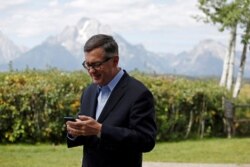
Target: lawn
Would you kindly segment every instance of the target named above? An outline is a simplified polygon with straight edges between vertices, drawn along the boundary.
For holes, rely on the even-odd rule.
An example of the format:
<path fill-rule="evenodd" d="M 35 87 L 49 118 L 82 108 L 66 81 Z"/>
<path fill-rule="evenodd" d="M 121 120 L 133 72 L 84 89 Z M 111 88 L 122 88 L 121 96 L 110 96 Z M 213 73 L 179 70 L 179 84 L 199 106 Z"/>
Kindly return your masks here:
<path fill-rule="evenodd" d="M 144 161 L 173 162 L 182 162 L 205 163 L 229 163 L 246 164 L 250 164 L 250 138 L 243 139 L 206 139 L 193 141 L 171 142 L 157 143 L 155 149 L 149 153 L 144 153 Z M 64 167 L 81 166 L 82 147 L 68 149 L 65 145 L 53 146 L 55 145 L 45 144 L 28 145 L 18 144 L 14 144 L 12 145 L 0 145 L 0 166 L 3 167 L 59 167 L 63 166 Z"/>
<path fill-rule="evenodd" d="M 243 139 L 210 139 L 206 140 L 188 141 L 177 142 L 165 143 L 158 143 L 153 151 L 144 155 L 145 161 L 151 161 L 174 162 L 184 162 L 207 163 L 229 163 L 246 164 L 250 164 L 250 138 Z"/>

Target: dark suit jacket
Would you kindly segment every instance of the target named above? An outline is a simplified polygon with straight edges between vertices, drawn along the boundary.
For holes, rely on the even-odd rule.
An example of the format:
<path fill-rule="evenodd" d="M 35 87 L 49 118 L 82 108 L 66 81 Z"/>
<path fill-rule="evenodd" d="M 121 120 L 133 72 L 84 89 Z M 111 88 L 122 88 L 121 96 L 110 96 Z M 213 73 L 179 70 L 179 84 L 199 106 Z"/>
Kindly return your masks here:
<path fill-rule="evenodd" d="M 84 145 L 84 150 L 83 167 L 142 167 L 142 153 L 150 151 L 154 148 L 156 135 L 156 131 L 155 114 L 153 97 L 150 91 L 140 82 L 131 77 L 125 72 L 123 76 L 112 92 L 97 121 L 102 123 L 101 135 L 100 139 L 96 136 L 84 136 L 78 137 L 74 140 L 67 139 L 68 148 L 81 145 Z M 81 110 L 79 114 L 90 116 L 95 118 L 95 113 L 97 100 L 97 85 L 92 84 L 84 92 L 81 99 Z"/>

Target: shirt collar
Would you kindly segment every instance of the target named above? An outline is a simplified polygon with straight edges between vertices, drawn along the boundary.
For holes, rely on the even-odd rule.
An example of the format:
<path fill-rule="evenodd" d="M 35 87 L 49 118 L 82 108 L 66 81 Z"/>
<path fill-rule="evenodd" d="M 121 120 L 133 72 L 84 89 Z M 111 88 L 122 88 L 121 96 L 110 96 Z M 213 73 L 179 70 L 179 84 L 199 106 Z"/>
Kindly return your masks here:
<path fill-rule="evenodd" d="M 106 85 L 105 86 L 109 87 L 110 91 L 112 92 L 114 88 L 122 77 L 124 73 L 125 72 L 121 69 L 110 82 Z M 100 86 L 97 87 L 102 88 Z"/>

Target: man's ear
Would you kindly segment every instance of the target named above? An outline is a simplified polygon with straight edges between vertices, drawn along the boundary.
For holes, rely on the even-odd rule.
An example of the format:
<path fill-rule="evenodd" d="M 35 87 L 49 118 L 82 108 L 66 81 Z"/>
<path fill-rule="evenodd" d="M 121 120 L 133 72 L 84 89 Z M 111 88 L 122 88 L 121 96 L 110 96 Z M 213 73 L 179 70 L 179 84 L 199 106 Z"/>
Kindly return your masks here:
<path fill-rule="evenodd" d="M 113 61 L 115 65 L 118 65 L 119 60 L 119 56 L 114 56 Z"/>

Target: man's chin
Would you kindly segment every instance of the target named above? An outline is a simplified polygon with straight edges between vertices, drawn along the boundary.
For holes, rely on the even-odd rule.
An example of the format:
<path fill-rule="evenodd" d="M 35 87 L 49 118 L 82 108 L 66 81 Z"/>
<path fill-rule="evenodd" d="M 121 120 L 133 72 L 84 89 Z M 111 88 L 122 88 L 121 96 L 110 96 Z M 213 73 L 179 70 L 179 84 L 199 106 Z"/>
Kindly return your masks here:
<path fill-rule="evenodd" d="M 102 84 L 101 83 L 101 81 L 97 79 L 94 79 L 93 77 L 92 82 L 98 85 Z"/>

